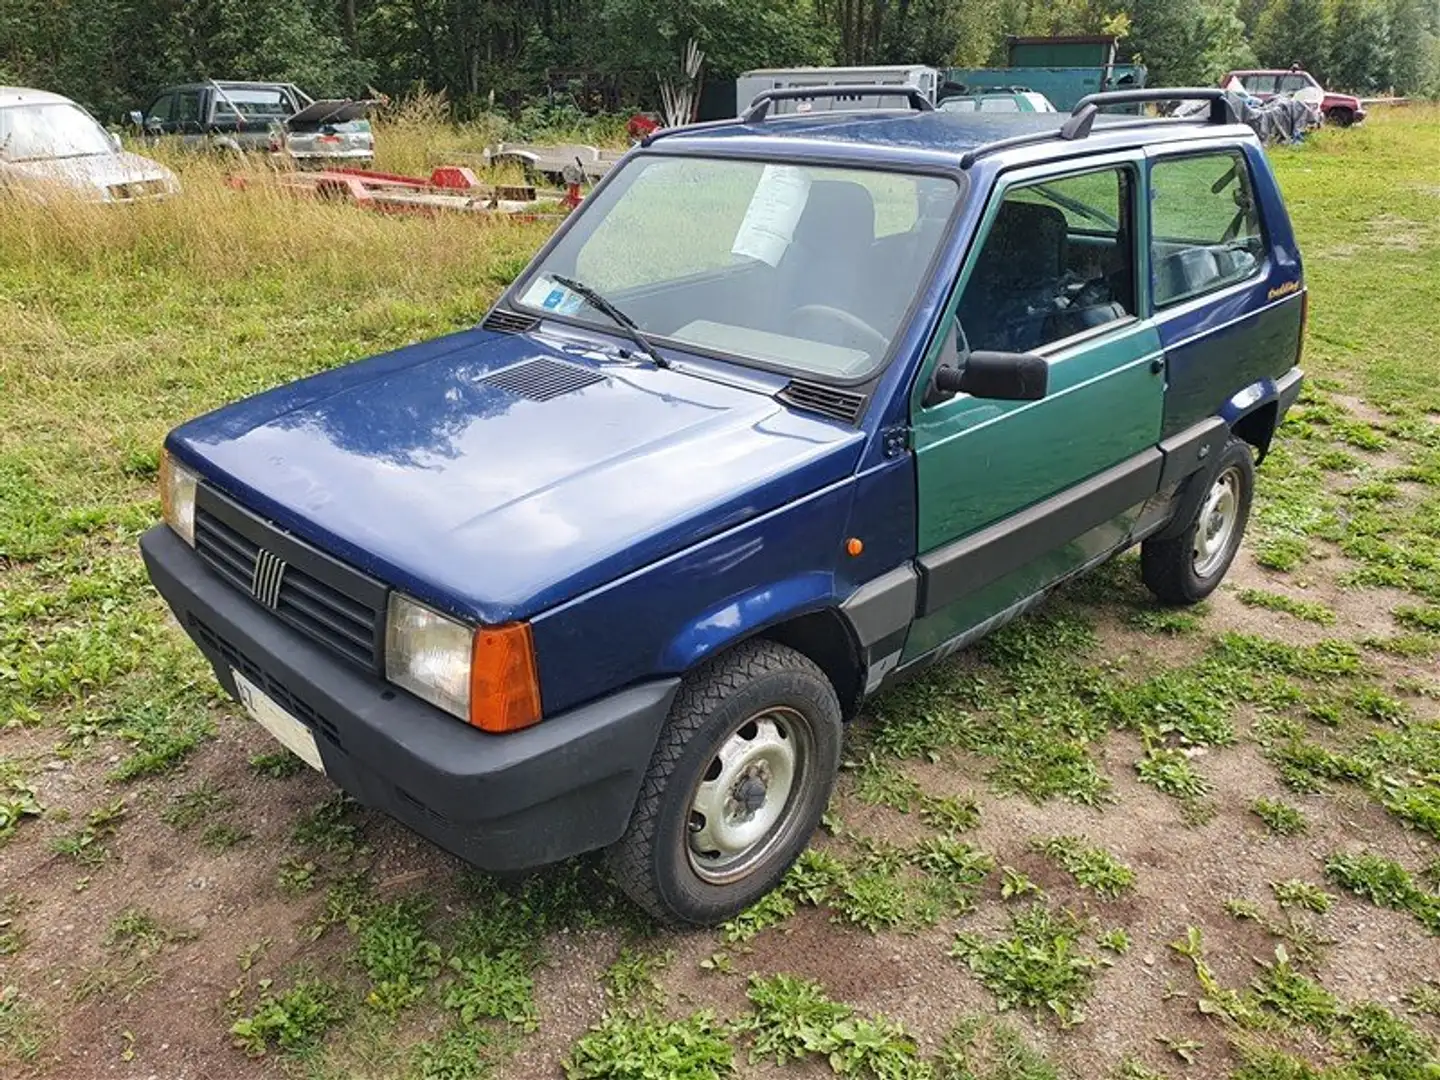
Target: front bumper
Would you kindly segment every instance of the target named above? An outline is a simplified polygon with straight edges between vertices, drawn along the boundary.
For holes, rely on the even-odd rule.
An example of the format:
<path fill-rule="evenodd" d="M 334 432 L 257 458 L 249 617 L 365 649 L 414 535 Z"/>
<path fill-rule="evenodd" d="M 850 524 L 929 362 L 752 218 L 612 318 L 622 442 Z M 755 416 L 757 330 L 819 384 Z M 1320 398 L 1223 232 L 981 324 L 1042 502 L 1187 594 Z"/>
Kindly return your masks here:
<path fill-rule="evenodd" d="M 643 683 L 513 734 L 491 735 L 476 730 L 334 656 L 277 620 L 261 605 L 220 579 L 165 525 L 145 533 L 140 545 L 149 576 L 183 627 L 208 658 L 224 688 L 234 697 L 236 669 L 313 731 L 328 777 L 361 802 L 384 812 L 464 860 L 488 871 L 511 871 L 540 866 L 615 842 L 624 832 L 679 679 Z"/>

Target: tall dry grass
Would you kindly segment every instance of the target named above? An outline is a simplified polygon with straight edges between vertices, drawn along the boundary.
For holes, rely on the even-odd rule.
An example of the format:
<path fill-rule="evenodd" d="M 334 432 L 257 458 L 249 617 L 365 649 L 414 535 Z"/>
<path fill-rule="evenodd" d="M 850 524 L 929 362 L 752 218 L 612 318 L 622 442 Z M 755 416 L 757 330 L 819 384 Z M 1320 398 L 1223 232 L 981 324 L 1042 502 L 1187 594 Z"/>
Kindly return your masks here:
<path fill-rule="evenodd" d="M 475 215 L 391 216 L 343 203 L 296 197 L 280 189 L 268 169 L 194 154 L 168 158 L 183 184 L 183 194 L 152 204 L 101 205 L 60 194 L 42 205 L 0 198 L 0 467 L 12 452 L 56 490 L 81 501 L 98 484 L 119 490 L 133 484 L 124 462 L 153 451 L 165 429 L 227 401 L 320 369 L 475 323 L 543 241 L 552 224 L 512 222 Z"/>
<path fill-rule="evenodd" d="M 183 189 L 179 195 L 150 204 L 110 205 L 87 202 L 64 191 L 54 191 L 40 204 L 12 200 L 0 204 L 0 269 L 46 276 L 68 272 L 120 278 L 130 275 L 187 273 L 215 281 L 239 280 L 283 268 L 285 275 L 342 281 L 419 273 L 426 279 L 462 264 L 505 259 L 532 249 L 545 227 L 515 225 L 500 219 L 458 214 L 434 217 L 384 215 L 343 202 L 301 197 L 285 189 L 269 167 L 206 156 L 170 154 L 165 161 L 177 172 Z"/>

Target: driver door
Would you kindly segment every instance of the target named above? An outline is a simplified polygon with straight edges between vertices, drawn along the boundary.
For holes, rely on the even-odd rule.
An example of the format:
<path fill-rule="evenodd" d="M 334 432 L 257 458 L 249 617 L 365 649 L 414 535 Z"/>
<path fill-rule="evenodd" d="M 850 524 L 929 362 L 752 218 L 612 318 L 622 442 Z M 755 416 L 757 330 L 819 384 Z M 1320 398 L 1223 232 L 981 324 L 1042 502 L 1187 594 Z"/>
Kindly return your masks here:
<path fill-rule="evenodd" d="M 911 411 L 919 494 L 918 552 L 924 575 L 920 614 L 905 645 L 904 660 L 963 644 L 1016 611 L 1048 585 L 1108 553 L 1127 538 L 1141 507 L 1158 489 L 1165 380 L 1162 348 L 1139 284 L 1147 279 L 1144 232 L 1143 154 L 1133 153 L 1016 171 L 1000 177 L 915 390 Z M 1048 396 L 1033 402 L 983 400 L 963 394 L 938 402 L 929 390 L 936 365 L 961 362 L 967 347 L 1043 356 L 1049 367 Z"/>

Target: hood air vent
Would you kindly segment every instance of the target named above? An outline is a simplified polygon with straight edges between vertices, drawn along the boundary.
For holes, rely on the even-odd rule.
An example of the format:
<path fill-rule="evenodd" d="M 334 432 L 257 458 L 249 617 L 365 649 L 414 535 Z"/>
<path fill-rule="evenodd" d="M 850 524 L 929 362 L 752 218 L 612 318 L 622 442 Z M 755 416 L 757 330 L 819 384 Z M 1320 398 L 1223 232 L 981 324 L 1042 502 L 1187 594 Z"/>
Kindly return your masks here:
<path fill-rule="evenodd" d="M 860 416 L 866 401 L 866 394 L 799 380 L 793 380 L 776 396 L 781 400 L 799 409 L 819 413 L 852 425 Z"/>
<path fill-rule="evenodd" d="M 481 327 L 488 330 L 507 333 L 525 333 L 535 328 L 540 320 L 530 316 L 497 309 L 489 313 L 481 323 Z"/>
<path fill-rule="evenodd" d="M 509 392 L 523 398 L 542 402 L 605 380 L 605 375 L 587 368 L 544 358 L 537 358 L 497 371 L 482 378 L 480 382 Z"/>

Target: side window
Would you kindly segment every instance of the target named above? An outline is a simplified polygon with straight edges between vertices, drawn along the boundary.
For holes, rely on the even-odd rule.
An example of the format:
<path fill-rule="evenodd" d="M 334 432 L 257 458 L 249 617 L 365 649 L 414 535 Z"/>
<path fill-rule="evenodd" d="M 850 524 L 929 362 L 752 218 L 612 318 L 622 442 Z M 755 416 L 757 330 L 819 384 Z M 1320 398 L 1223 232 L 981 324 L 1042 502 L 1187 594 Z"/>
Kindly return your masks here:
<path fill-rule="evenodd" d="M 1278 84 L 1278 92 L 1282 94 L 1293 94 L 1306 89 L 1312 84 L 1304 74 L 1288 74 L 1280 77 Z"/>
<path fill-rule="evenodd" d="M 1275 93 L 1276 87 L 1276 76 L 1272 74 L 1256 74 L 1244 76 L 1243 83 L 1246 90 L 1253 94 Z"/>
<path fill-rule="evenodd" d="M 173 117 L 174 121 L 183 124 L 198 123 L 200 119 L 201 103 L 201 95 L 199 91 L 185 91 L 176 95 L 176 105 Z"/>
<path fill-rule="evenodd" d="M 1135 314 L 1133 203 L 1133 174 L 1126 168 L 1114 168 L 1015 187 L 1007 191 L 970 272 L 956 313 L 970 349 L 1025 352 Z"/>
<path fill-rule="evenodd" d="M 146 112 L 147 120 L 165 123 L 171 120 L 176 95 L 168 94 L 162 96 L 150 105 Z"/>
<path fill-rule="evenodd" d="M 1259 215 L 1243 155 L 1237 151 L 1156 160 L 1151 167 L 1152 228 L 1151 261 L 1155 305 L 1160 308 L 1245 279 L 1257 271 L 1265 253 Z"/>

